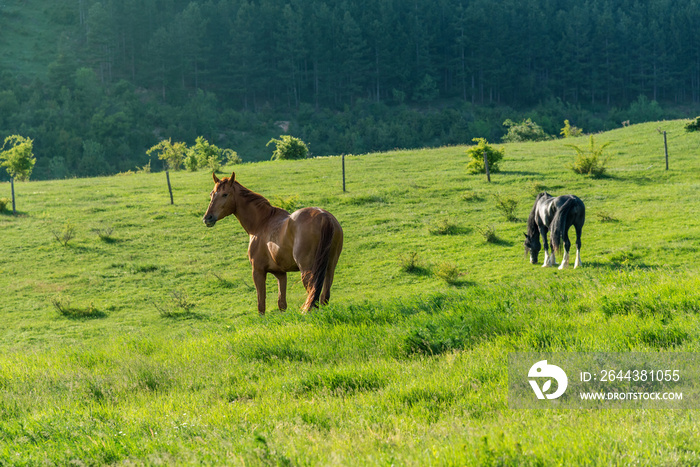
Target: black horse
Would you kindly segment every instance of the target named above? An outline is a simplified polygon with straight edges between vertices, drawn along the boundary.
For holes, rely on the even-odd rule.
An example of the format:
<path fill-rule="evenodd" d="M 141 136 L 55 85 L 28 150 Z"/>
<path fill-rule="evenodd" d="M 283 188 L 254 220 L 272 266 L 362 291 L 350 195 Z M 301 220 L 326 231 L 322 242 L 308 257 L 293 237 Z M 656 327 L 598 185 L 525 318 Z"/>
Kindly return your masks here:
<path fill-rule="evenodd" d="M 573 225 L 576 232 L 576 240 L 577 252 L 574 268 L 582 266 L 580 256 L 582 227 L 585 221 L 585 207 L 583 202 L 577 197 L 573 195 L 566 195 L 554 197 L 545 192 L 541 192 L 537 197 L 528 219 L 525 246 L 526 252 L 530 253 L 530 261 L 533 265 L 538 263 L 538 255 L 541 248 L 540 235 L 544 244 L 545 255 L 543 267 L 556 266 L 555 252 L 559 252 L 563 241 L 565 250 L 562 262 L 558 269 L 563 269 L 567 267 L 569 262 L 569 252 L 571 244 L 568 234 L 569 229 Z M 552 254 L 550 255 L 548 251 L 547 232 L 550 231 Z"/>

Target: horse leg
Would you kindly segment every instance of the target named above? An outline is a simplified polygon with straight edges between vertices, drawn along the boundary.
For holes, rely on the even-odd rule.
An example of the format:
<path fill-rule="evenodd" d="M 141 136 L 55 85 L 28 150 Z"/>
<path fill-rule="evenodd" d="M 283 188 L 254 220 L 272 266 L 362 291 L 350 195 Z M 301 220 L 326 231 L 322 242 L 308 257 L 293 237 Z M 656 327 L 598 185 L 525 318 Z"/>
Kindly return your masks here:
<path fill-rule="evenodd" d="M 560 266 L 559 267 L 560 270 L 567 268 L 569 264 L 569 253 L 571 245 L 571 243 L 568 234 L 568 230 L 564 232 L 564 246 L 565 250 L 563 256 L 562 262 Z"/>
<path fill-rule="evenodd" d="M 543 267 L 548 267 L 552 265 L 552 257 L 549 253 L 549 243 L 547 239 L 547 235 L 548 229 L 544 226 L 540 226 L 540 233 L 542 237 L 542 242 L 544 250 L 544 258 Z M 553 250 L 552 253 L 553 256 Z"/>
<path fill-rule="evenodd" d="M 582 228 L 578 226 L 575 226 L 577 239 L 576 237 L 576 244 L 577 248 L 576 257 L 574 268 L 578 268 L 578 267 L 582 266 L 580 255 L 581 243 L 581 239 Z"/>
<path fill-rule="evenodd" d="M 325 278 L 323 288 L 322 294 L 320 298 L 320 305 L 326 305 L 330 298 L 330 291 L 333 281 L 334 276 L 334 272 L 336 265 L 335 263 L 331 263 L 328 267 Z"/>
<path fill-rule="evenodd" d="M 306 271 L 302 270 L 301 275 L 302 282 L 307 293 L 307 300 L 309 295 L 313 293 L 313 276 L 311 270 Z M 307 308 L 303 308 L 302 311 L 308 311 L 317 304 L 314 304 Z"/>
<path fill-rule="evenodd" d="M 286 294 L 287 282 L 287 274 L 283 272 L 279 273 L 273 273 L 277 279 L 278 283 L 278 307 L 281 311 L 285 311 L 287 308 Z"/>
<path fill-rule="evenodd" d="M 253 269 L 253 279 L 257 294 L 258 307 L 258 311 L 260 315 L 265 315 L 266 299 L 266 272 L 263 272 Z"/>

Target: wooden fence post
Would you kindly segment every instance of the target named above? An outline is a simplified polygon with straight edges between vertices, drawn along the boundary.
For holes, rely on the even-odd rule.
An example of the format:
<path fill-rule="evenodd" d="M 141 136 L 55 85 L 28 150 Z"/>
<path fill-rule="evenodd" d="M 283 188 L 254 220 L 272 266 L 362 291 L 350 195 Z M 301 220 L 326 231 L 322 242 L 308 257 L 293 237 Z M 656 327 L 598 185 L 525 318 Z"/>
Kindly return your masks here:
<path fill-rule="evenodd" d="M 170 179 L 169 176 L 169 172 L 170 171 L 166 170 L 166 176 L 168 187 L 169 192 L 170 196 L 171 204 L 172 206 L 174 203 L 173 196 Z"/>
<path fill-rule="evenodd" d="M 345 160 L 345 154 L 342 154 L 342 175 L 343 191 L 345 194 L 346 190 L 346 179 Z"/>
<path fill-rule="evenodd" d="M 669 160 L 668 153 L 667 138 L 666 131 L 663 131 L 664 143 L 665 156 L 666 170 L 669 170 Z"/>
<path fill-rule="evenodd" d="M 488 161 L 487 157 L 487 153 L 485 150 L 483 154 L 484 155 L 484 159 L 485 171 L 487 178 L 487 180 L 490 184 L 490 175 Z"/>

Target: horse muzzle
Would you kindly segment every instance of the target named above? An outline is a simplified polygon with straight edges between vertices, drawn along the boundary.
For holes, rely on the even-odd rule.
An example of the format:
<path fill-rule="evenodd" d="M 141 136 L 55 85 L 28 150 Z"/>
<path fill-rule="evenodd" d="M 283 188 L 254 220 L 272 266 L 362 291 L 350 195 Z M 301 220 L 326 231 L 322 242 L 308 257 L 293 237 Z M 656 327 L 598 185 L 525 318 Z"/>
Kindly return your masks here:
<path fill-rule="evenodd" d="M 217 220 L 216 216 L 212 215 L 214 214 L 208 214 L 210 215 L 205 215 L 203 218 L 203 223 L 208 227 L 212 227 L 216 224 Z"/>

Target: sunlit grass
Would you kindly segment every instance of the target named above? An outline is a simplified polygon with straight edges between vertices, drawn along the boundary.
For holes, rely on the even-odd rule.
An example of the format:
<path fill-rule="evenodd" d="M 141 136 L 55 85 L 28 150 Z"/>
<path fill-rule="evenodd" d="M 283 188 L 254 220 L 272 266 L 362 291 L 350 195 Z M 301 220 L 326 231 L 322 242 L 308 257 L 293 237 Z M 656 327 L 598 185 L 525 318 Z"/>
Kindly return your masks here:
<path fill-rule="evenodd" d="M 339 157 L 235 166 L 237 180 L 251 189 L 292 206 L 321 206 L 331 211 L 343 224 L 345 241 L 329 306 L 301 315 L 304 292 L 298 275 L 290 274 L 288 311 L 258 316 L 246 252 L 248 237 L 233 217 L 208 230 L 201 221 L 212 182 L 207 173 L 171 173 L 176 205 L 170 206 L 164 173 L 15 184 L 22 215 L 0 214 L 2 237 L 0 332 L 0 464 L 78 463 L 213 464 L 473 465 L 696 464 L 700 450 L 693 411 L 512 411 L 507 406 L 507 354 L 512 351 L 699 351 L 700 273 L 697 263 L 700 223 L 689 213 L 700 212 L 695 137 L 682 131 L 682 121 L 633 126 L 596 136 L 596 142 L 611 142 L 607 178 L 581 178 L 567 168 L 575 155 L 559 141 L 505 145 L 506 156 L 491 182 L 465 174 L 464 146 L 346 157 L 347 193 L 343 193 Z M 558 271 L 530 265 L 522 250 L 524 223 L 537 190 L 577 194 L 587 204 L 587 222 L 583 230 L 582 269 Z M 672 170 L 665 172 L 657 145 L 659 125 L 668 130 Z M 517 201 L 513 223 L 495 208 L 495 195 Z M 64 247 L 51 232 L 70 223 L 74 236 Z M 496 241 L 485 241 L 484 226 L 498 234 Z M 269 304 L 276 282 L 268 279 Z"/>

